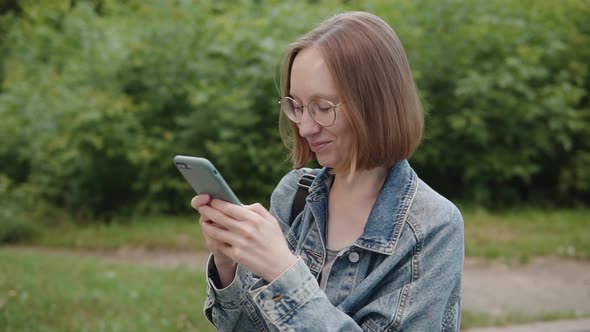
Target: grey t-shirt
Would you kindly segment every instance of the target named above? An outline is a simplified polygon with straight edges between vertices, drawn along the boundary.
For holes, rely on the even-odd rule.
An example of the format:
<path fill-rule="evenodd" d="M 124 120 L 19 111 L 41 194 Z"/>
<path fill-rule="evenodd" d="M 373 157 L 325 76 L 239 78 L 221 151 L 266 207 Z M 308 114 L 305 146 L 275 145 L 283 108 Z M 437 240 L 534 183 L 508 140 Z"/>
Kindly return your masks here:
<path fill-rule="evenodd" d="M 326 259 L 320 277 L 320 289 L 325 290 L 329 273 L 335 260 L 337 256 L 340 251 L 338 250 L 332 250 L 327 248 Z"/>

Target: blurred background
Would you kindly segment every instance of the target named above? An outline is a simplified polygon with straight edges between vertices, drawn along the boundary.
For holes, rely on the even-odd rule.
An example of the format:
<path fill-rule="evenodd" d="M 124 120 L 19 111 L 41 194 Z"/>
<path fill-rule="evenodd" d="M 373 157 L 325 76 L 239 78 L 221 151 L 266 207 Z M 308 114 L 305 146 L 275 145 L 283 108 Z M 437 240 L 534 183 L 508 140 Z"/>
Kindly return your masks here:
<path fill-rule="evenodd" d="M 466 251 L 469 259 L 515 264 L 530 264 L 540 258 L 586 264 L 590 256 L 590 1 L 584 0 L 481 0 L 311 1 L 286 2 L 269 0 L 213 1 L 68 0 L 38 1 L 0 0 L 0 303 L 0 331 L 76 331 L 211 330 L 201 313 L 205 283 L 201 263 L 206 255 L 195 215 L 188 204 L 194 193 L 171 162 L 177 153 L 211 158 L 242 202 L 267 204 L 273 188 L 291 166 L 278 132 L 278 64 L 286 45 L 334 13 L 350 10 L 366 10 L 381 16 L 395 29 L 406 50 L 426 112 L 425 140 L 410 161 L 420 177 L 463 209 L 466 226 Z M 467 308 L 463 319 L 465 327 L 587 316 L 590 311 L 547 309 L 541 312 L 488 312 Z"/>

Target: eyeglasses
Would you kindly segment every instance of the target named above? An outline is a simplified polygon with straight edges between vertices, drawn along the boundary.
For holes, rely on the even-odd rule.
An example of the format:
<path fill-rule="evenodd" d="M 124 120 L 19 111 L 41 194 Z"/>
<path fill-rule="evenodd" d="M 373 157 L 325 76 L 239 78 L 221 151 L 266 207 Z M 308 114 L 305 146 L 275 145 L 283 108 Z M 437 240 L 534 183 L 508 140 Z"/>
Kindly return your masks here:
<path fill-rule="evenodd" d="M 305 106 L 300 104 L 292 98 L 288 97 L 283 97 L 279 102 L 281 109 L 290 120 L 297 124 L 300 124 L 302 119 L 304 108 L 306 107 L 312 119 L 320 125 L 325 127 L 330 126 L 335 122 L 336 116 L 335 108 L 343 104 L 342 102 L 335 104 L 327 100 L 322 99 L 318 99 L 311 101 Z"/>

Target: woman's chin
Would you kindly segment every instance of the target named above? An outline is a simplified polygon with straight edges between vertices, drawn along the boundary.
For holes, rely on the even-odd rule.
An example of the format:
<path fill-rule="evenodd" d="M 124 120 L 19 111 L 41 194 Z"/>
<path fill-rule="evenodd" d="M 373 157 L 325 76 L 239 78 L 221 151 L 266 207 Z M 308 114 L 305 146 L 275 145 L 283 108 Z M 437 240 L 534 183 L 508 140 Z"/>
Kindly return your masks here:
<path fill-rule="evenodd" d="M 316 155 L 316 160 L 320 166 L 325 167 L 331 168 L 332 167 L 332 163 L 326 158 L 322 158 Z"/>
<path fill-rule="evenodd" d="M 324 158 L 318 157 L 316 155 L 316 160 L 320 166 L 333 169 L 337 168 L 339 165 L 342 166 L 338 162 L 332 159 L 328 158 Z"/>

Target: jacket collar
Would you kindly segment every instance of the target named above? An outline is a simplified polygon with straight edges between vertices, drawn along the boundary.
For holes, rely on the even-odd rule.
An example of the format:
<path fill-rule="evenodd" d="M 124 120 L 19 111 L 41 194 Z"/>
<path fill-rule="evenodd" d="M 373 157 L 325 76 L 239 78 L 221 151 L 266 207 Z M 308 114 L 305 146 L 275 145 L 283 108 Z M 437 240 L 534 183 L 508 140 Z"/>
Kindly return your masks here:
<path fill-rule="evenodd" d="M 371 211 L 366 225 L 362 234 L 353 245 L 368 250 L 390 255 L 394 252 L 395 246 L 407 217 L 408 212 L 416 192 L 418 180 L 417 176 L 407 161 L 403 160 L 392 166 Z M 316 177 L 309 190 L 308 203 L 320 200 L 327 200 L 331 178 L 328 168 L 322 168 Z M 325 230 L 325 224 L 328 220 L 323 220 L 324 225 L 319 228 Z"/>

